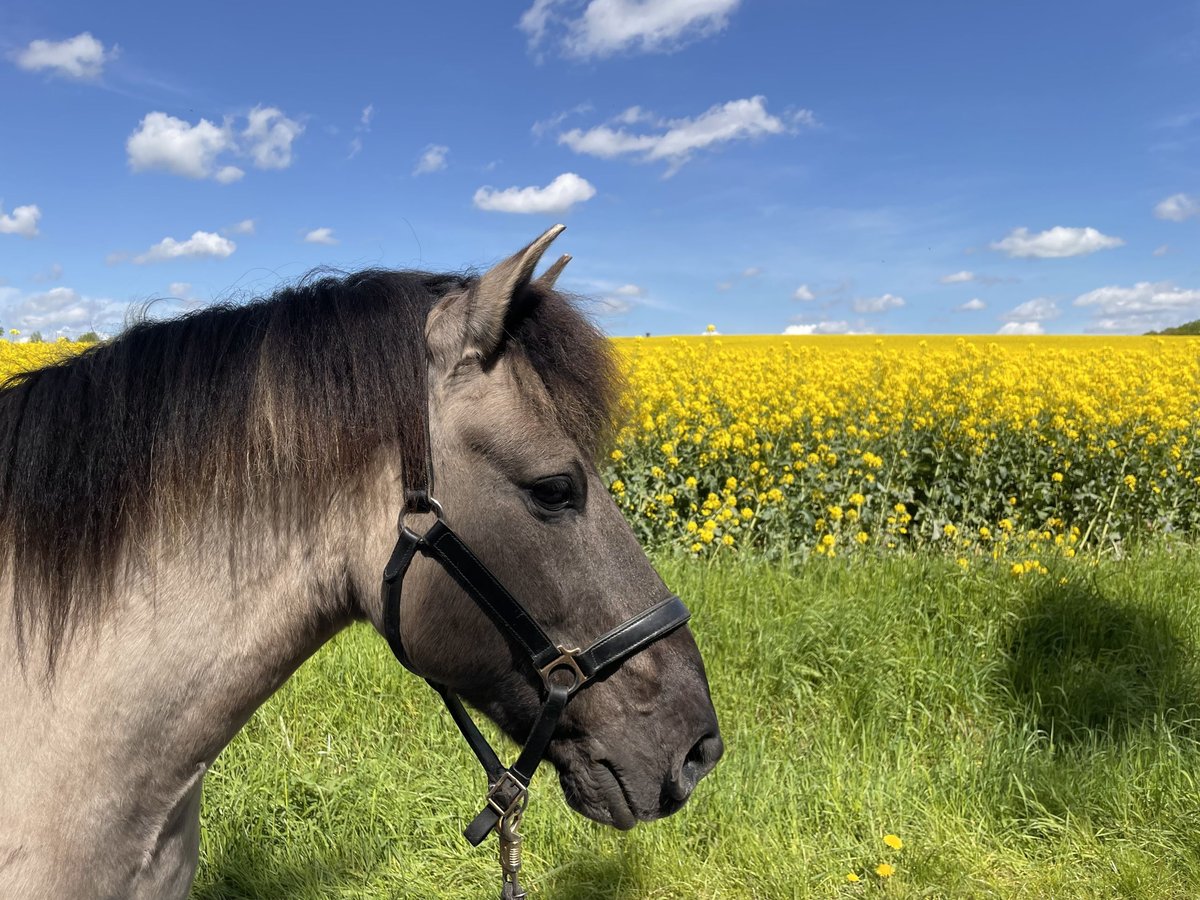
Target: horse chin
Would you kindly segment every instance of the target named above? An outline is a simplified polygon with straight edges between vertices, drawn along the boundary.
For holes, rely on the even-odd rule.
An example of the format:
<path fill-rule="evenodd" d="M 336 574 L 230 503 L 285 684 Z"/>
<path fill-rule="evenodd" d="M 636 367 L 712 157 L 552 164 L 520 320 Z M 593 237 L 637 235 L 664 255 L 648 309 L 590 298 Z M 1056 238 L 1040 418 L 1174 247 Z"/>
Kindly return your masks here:
<path fill-rule="evenodd" d="M 620 830 L 630 830 L 640 821 L 658 818 L 653 814 L 648 815 L 639 811 L 631 798 L 623 775 L 618 767 L 608 760 L 575 759 L 572 764 L 559 766 L 559 781 L 569 806 L 584 816 L 599 823 L 612 826 Z"/>

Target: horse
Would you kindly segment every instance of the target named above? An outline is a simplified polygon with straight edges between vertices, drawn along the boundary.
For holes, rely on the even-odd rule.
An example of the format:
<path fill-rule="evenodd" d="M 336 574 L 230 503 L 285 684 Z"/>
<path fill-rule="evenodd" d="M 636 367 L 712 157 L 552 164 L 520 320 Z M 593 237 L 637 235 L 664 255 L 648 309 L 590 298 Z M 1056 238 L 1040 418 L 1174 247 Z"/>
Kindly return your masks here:
<path fill-rule="evenodd" d="M 348 274 L 318 274 L 249 302 L 216 304 L 176 318 L 140 321 L 81 354 L 12 378 L 0 392 L 0 593 L 10 608 L 0 618 L 0 898 L 185 898 L 198 866 L 201 786 L 216 757 L 263 702 L 321 645 L 356 620 L 385 631 L 379 573 L 397 536 L 397 514 L 423 447 L 446 520 L 555 641 L 594 638 L 659 601 L 666 589 L 607 490 L 595 464 L 610 435 L 621 387 L 610 341 L 553 282 L 568 256 L 534 279 L 539 259 L 563 227 L 559 225 L 481 275 L 371 269 Z M 677 811 L 723 751 L 703 663 L 690 630 L 682 625 L 597 679 L 567 705 L 545 748 L 570 807 L 592 820 L 624 829 Z M 531 736 L 543 685 L 515 644 L 435 561 L 418 554 L 407 574 L 398 627 L 410 667 L 469 702 L 516 741 Z M 428 508 L 407 518 L 430 522 Z"/>

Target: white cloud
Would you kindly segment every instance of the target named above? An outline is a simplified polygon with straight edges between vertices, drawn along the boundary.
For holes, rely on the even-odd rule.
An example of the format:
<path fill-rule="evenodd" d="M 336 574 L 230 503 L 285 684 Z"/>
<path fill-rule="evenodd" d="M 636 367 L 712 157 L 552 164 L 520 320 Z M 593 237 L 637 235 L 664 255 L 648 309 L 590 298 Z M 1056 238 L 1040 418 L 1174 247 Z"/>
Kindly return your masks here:
<path fill-rule="evenodd" d="M 880 313 L 905 306 L 905 300 L 901 297 L 886 293 L 881 296 L 855 299 L 852 304 L 855 311 L 861 314 L 867 314 Z"/>
<path fill-rule="evenodd" d="M 338 239 L 333 236 L 333 230 L 328 227 L 322 227 L 311 230 L 304 237 L 305 242 L 332 246 L 339 243 Z"/>
<path fill-rule="evenodd" d="M 962 312 L 969 312 L 980 311 L 986 308 L 986 304 L 981 298 L 973 298 L 955 308 L 955 311 Z"/>
<path fill-rule="evenodd" d="M 807 284 L 802 284 L 797 288 L 793 294 L 793 299 L 800 301 L 811 301 L 815 299 L 815 295 Z"/>
<path fill-rule="evenodd" d="M 224 234 L 251 235 L 255 234 L 256 224 L 254 219 L 245 219 L 223 230 Z"/>
<path fill-rule="evenodd" d="M 617 287 L 613 293 L 619 296 L 628 297 L 635 297 L 640 296 L 645 292 L 642 287 L 635 284 L 629 283 Z"/>
<path fill-rule="evenodd" d="M 229 184 L 238 181 L 244 176 L 245 172 L 237 166 L 227 165 L 218 170 L 213 178 L 222 184 Z"/>
<path fill-rule="evenodd" d="M 943 284 L 954 284 L 971 282 L 976 278 L 973 272 L 964 270 L 943 276 L 938 280 Z"/>
<path fill-rule="evenodd" d="M 233 164 L 220 165 L 218 157 L 225 153 L 249 157 L 258 169 L 284 169 L 292 163 L 292 144 L 305 127 L 272 107 L 255 107 L 249 114 L 246 127 L 237 135 L 230 120 L 226 120 L 219 126 L 202 117 L 195 125 L 159 111 L 148 113 L 127 140 L 126 146 L 129 165 L 134 172 L 157 170 L 196 179 L 213 178 L 224 185 L 243 178 L 245 171 Z"/>
<path fill-rule="evenodd" d="M 191 283 L 185 282 L 173 282 L 168 285 L 168 294 L 172 297 L 180 299 L 189 299 L 192 287 Z"/>
<path fill-rule="evenodd" d="M 89 80 L 100 77 L 104 64 L 117 56 L 119 50 L 115 47 L 106 49 L 102 43 L 86 31 L 71 38 L 61 41 L 34 40 L 24 49 L 10 55 L 20 68 L 30 71 L 50 70 L 57 74 L 78 79 Z"/>
<path fill-rule="evenodd" d="M 726 292 L 732 289 L 733 285 L 733 281 L 723 281 L 717 283 L 715 287 L 717 291 L 722 292 Z"/>
<path fill-rule="evenodd" d="M 126 146 L 129 164 L 133 171 L 163 170 L 182 176 L 198 179 L 212 177 L 217 155 L 234 147 L 228 126 L 219 127 L 203 118 L 195 126 L 162 112 L 151 112 L 144 117 L 138 127 L 127 140 Z"/>
<path fill-rule="evenodd" d="M 14 327 L 24 330 L 35 330 L 56 332 L 96 330 L 103 328 L 113 330 L 123 321 L 128 305 L 104 298 L 92 298 L 66 287 L 56 287 L 47 291 L 23 296 L 12 290 L 7 297 L 0 291 L 0 300 L 4 304 L 3 319 L 6 327 Z"/>
<path fill-rule="evenodd" d="M 352 159 L 362 151 L 363 147 L 363 139 L 362 135 L 371 131 L 371 124 L 374 114 L 374 109 L 373 104 L 368 104 L 362 111 L 360 115 L 359 124 L 354 127 L 356 134 L 349 143 L 350 151 L 346 159 Z"/>
<path fill-rule="evenodd" d="M 727 26 L 730 14 L 740 5 L 740 0 L 589 0 L 579 15 L 580 2 L 569 0 L 536 0 L 520 18 L 518 26 L 529 35 L 531 45 L 536 46 L 543 40 L 551 25 L 561 25 L 564 30 L 563 45 L 566 53 L 580 58 L 608 56 L 627 48 L 647 52 L 674 50 L 692 40 L 720 32 Z"/>
<path fill-rule="evenodd" d="M 144 253 L 132 258 L 135 265 L 186 257 L 226 258 L 236 250 L 236 244 L 231 240 L 216 233 L 197 231 L 188 239 L 182 242 L 168 236 Z"/>
<path fill-rule="evenodd" d="M 563 0 L 534 0 L 532 6 L 524 12 L 518 21 L 518 27 L 529 36 L 531 45 L 535 46 L 540 43 L 544 36 L 550 21 L 552 8 Z"/>
<path fill-rule="evenodd" d="M 450 149 L 444 145 L 429 144 L 426 148 L 413 171 L 413 175 L 430 174 L 445 169 L 447 165 L 446 157 Z"/>
<path fill-rule="evenodd" d="M 1020 304 L 1000 316 L 1002 320 L 1010 323 L 1017 322 L 1038 322 L 1050 320 L 1060 315 L 1060 311 L 1055 301 L 1049 298 L 1039 297 Z"/>
<path fill-rule="evenodd" d="M 1045 333 L 1043 327 L 1040 322 L 1034 321 L 1027 322 L 1009 322 L 1002 326 L 997 332 L 998 335 L 1041 335 Z"/>
<path fill-rule="evenodd" d="M 246 142 L 245 151 L 253 159 L 256 166 L 261 169 L 285 169 L 292 163 L 292 144 L 304 129 L 304 125 L 298 121 L 290 119 L 277 108 L 257 106 L 249 113 L 246 127 L 241 134 Z"/>
<path fill-rule="evenodd" d="M 625 124 L 630 125 L 643 121 L 653 121 L 654 116 L 640 106 L 636 105 L 626 109 L 615 117 L 615 121 Z"/>
<path fill-rule="evenodd" d="M 1161 257 L 1167 255 L 1171 250 L 1169 245 L 1164 244 L 1158 247 L 1152 252 L 1155 257 Z"/>
<path fill-rule="evenodd" d="M 1154 207 L 1154 215 L 1160 219 L 1181 222 L 1187 219 L 1200 214 L 1200 198 L 1182 193 L 1178 193 L 1165 198 Z"/>
<path fill-rule="evenodd" d="M 1122 246 L 1125 242 L 1119 238 L 1105 235 L 1092 227 L 1080 228 L 1058 226 L 1033 235 L 1024 227 L 1016 228 L 1006 237 L 989 245 L 991 249 L 1005 252 L 1012 258 L 1062 258 L 1086 255 L 1102 250 Z"/>
<path fill-rule="evenodd" d="M 30 239 L 39 233 L 37 223 L 41 216 L 40 208 L 36 205 L 25 205 L 14 208 L 11 214 L 5 214 L 0 206 L 0 234 L 18 234 Z"/>
<path fill-rule="evenodd" d="M 633 133 L 622 127 L 598 126 L 586 131 L 576 128 L 561 134 L 557 140 L 577 153 L 609 159 L 632 154 L 641 162 L 667 161 L 668 174 L 672 174 L 688 161 L 695 151 L 720 143 L 782 133 L 789 130 L 783 121 L 767 112 L 765 97 L 759 95 L 714 106 L 694 119 L 685 118 L 655 121 L 657 132 Z"/>
<path fill-rule="evenodd" d="M 596 194 L 596 189 L 585 179 L 573 173 L 563 173 L 545 187 L 511 187 L 504 190 L 494 190 L 489 187 L 481 187 L 475 192 L 473 200 L 475 207 L 484 210 L 517 213 L 559 213 L 568 211 L 575 204 L 587 201 Z"/>
<path fill-rule="evenodd" d="M 823 321 L 812 323 L 798 323 L 787 326 L 783 331 L 783 335 L 810 335 L 833 334 L 849 334 L 853 333 L 849 322 L 842 320 L 837 321 Z"/>
<path fill-rule="evenodd" d="M 626 314 L 633 309 L 633 304 L 628 299 L 618 296 L 612 295 L 608 295 L 599 298 L 594 301 L 594 306 L 597 314 L 604 316 L 618 316 Z"/>
<path fill-rule="evenodd" d="M 594 109 L 593 105 L 589 102 L 583 102 L 571 108 L 544 119 L 536 121 L 531 127 L 531 131 L 535 137 L 539 139 L 547 132 L 557 127 L 569 117 L 586 114 Z"/>
<path fill-rule="evenodd" d="M 1093 319 L 1087 330 L 1105 333 L 1141 333 L 1158 330 L 1200 317 L 1200 289 L 1182 288 L 1170 281 L 1140 282 L 1128 287 L 1111 285 L 1082 294 L 1073 301 L 1074 306 L 1090 308 Z"/>
<path fill-rule="evenodd" d="M 762 268 L 755 266 L 751 266 L 743 270 L 742 275 L 743 278 L 753 278 L 759 276 L 762 272 Z"/>

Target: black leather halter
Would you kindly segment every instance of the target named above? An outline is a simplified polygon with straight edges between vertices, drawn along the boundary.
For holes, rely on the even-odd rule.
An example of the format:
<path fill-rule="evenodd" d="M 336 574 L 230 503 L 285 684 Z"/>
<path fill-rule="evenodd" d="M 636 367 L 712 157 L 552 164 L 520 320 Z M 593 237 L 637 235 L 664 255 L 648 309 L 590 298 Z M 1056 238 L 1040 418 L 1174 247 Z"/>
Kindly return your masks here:
<path fill-rule="evenodd" d="M 464 837 L 475 847 L 494 829 L 500 834 L 506 897 L 522 897 L 515 874 L 520 865 L 520 835 L 515 831 L 527 801 L 528 786 L 549 745 L 562 712 L 574 694 L 616 669 L 626 660 L 686 623 L 690 614 L 683 602 L 673 594 L 612 630 L 584 650 L 554 643 L 531 615 L 446 523 L 442 507 L 431 495 L 432 469 L 427 421 L 423 432 L 424 446 L 416 448 L 405 462 L 405 506 L 400 515 L 399 538 L 384 570 L 382 590 L 384 633 L 398 661 L 415 673 L 403 646 L 401 634 L 401 607 L 403 578 L 417 552 L 437 562 L 487 615 L 528 664 L 529 674 L 540 682 L 543 704 L 516 762 L 505 768 L 457 696 L 447 687 L 430 681 L 486 772 L 489 785 L 484 808 L 464 830 Z M 435 513 L 437 521 L 421 536 L 404 524 L 409 514 Z"/>

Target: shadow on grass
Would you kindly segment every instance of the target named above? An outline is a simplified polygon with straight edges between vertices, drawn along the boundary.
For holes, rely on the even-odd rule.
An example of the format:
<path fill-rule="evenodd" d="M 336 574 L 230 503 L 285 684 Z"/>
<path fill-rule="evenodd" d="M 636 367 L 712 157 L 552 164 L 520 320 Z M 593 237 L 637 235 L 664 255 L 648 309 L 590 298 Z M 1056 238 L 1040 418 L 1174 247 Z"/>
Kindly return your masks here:
<path fill-rule="evenodd" d="M 189 900 L 274 900 L 278 898 L 322 898 L 334 896 L 361 877 L 362 859 L 325 848 L 306 848 L 307 856 L 280 863 L 278 848 L 260 847 L 248 841 L 220 854 L 207 871 L 200 873 Z"/>
<path fill-rule="evenodd" d="M 1195 650 L 1180 635 L 1188 631 L 1170 613 L 1133 597 L 1121 600 L 1110 597 L 1091 585 L 1049 586 L 1033 597 L 1016 622 L 1008 644 L 1010 659 L 1005 675 L 1010 693 L 1033 717 L 1038 727 L 1063 744 L 1090 738 L 1119 742 L 1144 725 L 1162 719 L 1192 729 L 1200 716 L 1200 673 Z"/>
<path fill-rule="evenodd" d="M 632 900 L 645 896 L 645 887 L 642 876 L 642 868 L 636 859 L 625 853 L 613 855 L 598 856 L 573 861 L 554 872 L 548 873 L 533 895 L 549 898 L 559 898 L 575 900 Z"/>

